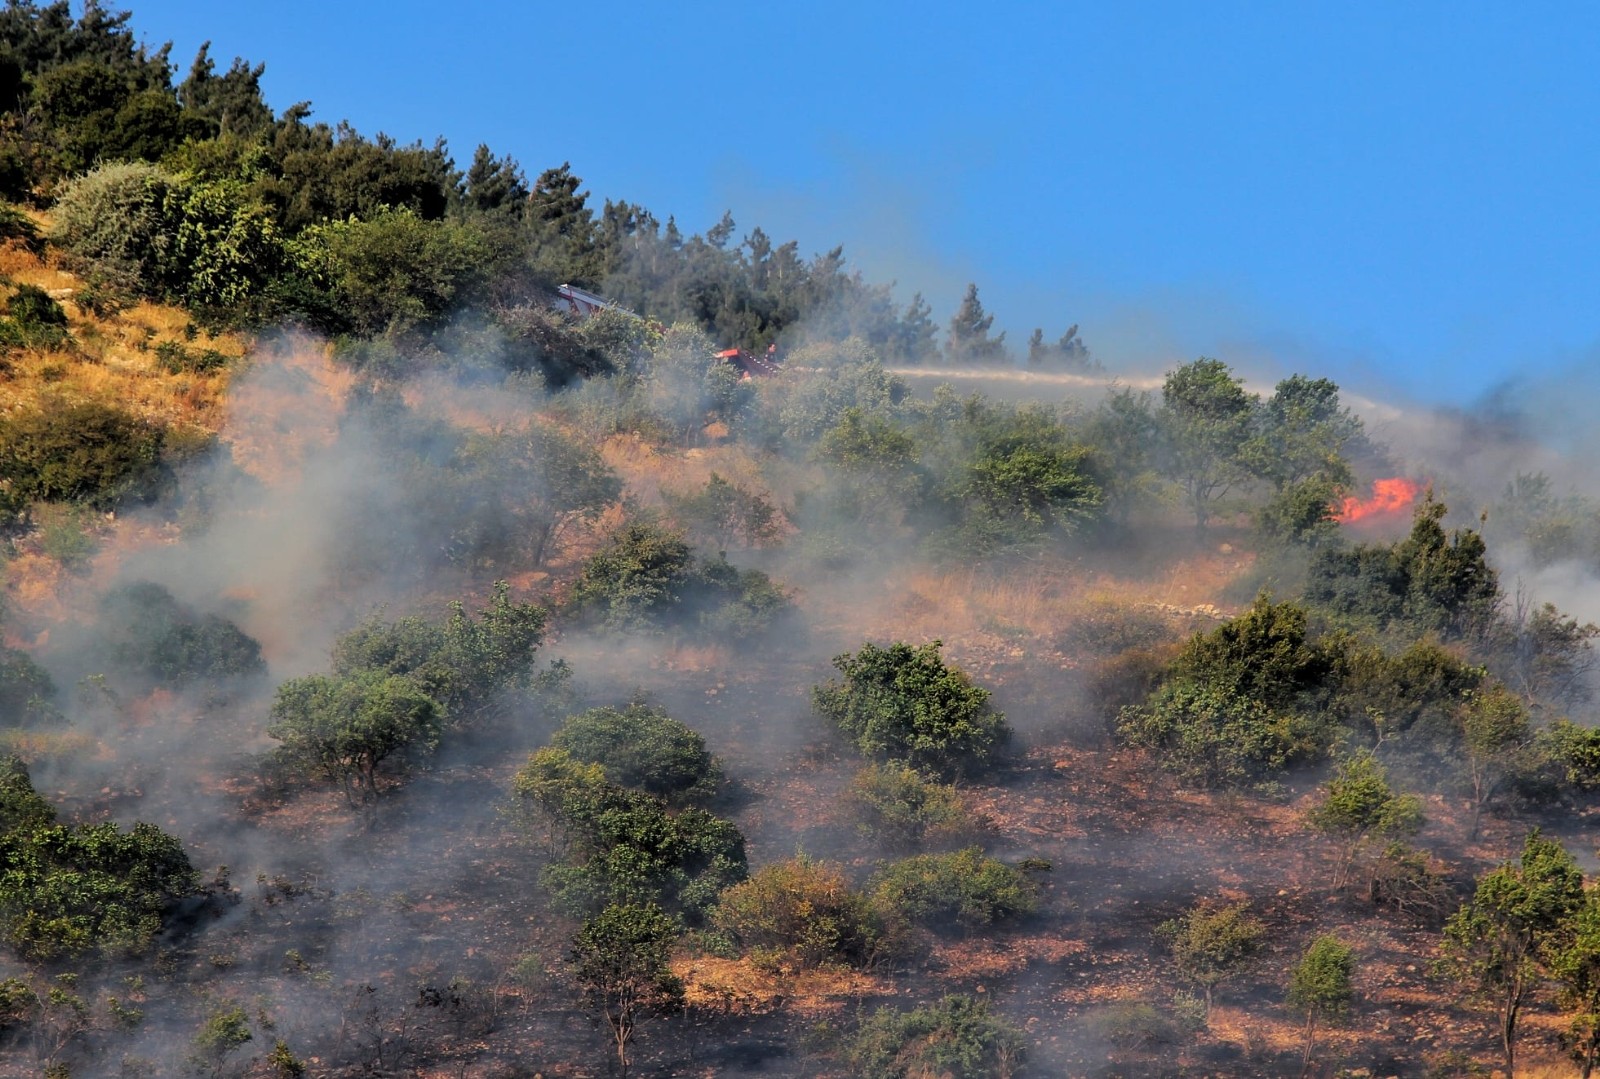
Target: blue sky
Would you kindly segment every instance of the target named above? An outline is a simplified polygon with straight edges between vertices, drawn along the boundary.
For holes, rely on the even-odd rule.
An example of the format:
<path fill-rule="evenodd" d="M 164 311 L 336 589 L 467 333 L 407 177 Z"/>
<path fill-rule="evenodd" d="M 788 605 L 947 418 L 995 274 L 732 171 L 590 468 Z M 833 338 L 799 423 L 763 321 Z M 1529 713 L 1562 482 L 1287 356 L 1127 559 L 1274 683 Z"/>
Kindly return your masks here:
<path fill-rule="evenodd" d="M 756 224 L 812 253 L 838 244 L 872 280 L 896 280 L 902 300 L 920 288 L 946 318 L 969 279 L 1018 344 L 1038 324 L 1052 337 L 1076 321 L 1086 342 L 1113 369 L 1150 369 L 1207 353 L 1247 370 L 1303 370 L 1370 391 L 1384 386 L 1426 401 L 1465 402 L 1518 373 L 1592 366 L 1600 339 L 1600 5 L 1542 4 L 995 3 L 627 4 L 202 3 L 197 0 L 132 1 L 136 31 L 154 44 L 171 39 L 180 73 L 205 38 L 222 65 L 235 54 L 268 64 L 264 85 L 275 109 L 309 98 L 318 117 L 409 140 L 443 135 L 463 164 L 480 141 L 517 158 L 530 173 L 568 159 L 596 197 L 630 198 L 699 232 L 730 208 L 743 231 Z"/>

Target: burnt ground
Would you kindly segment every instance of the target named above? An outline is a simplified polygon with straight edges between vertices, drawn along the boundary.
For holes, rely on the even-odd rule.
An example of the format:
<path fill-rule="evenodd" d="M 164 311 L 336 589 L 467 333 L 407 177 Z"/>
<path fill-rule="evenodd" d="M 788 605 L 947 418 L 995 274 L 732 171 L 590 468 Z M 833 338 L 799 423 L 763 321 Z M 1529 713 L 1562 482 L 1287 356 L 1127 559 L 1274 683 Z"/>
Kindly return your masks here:
<path fill-rule="evenodd" d="M 1365 1069 L 1370 1076 L 1423 1076 L 1453 1054 L 1492 1063 L 1496 1044 L 1492 1019 L 1431 975 L 1437 928 L 1330 889 L 1331 855 L 1301 824 L 1317 776 L 1303 776 L 1271 798 L 1179 791 L 1142 756 L 1112 748 L 1098 719 L 1082 712 L 1081 672 L 1062 655 L 1019 657 L 1011 646 L 972 644 L 957 654 L 1022 729 L 1012 761 L 990 784 L 968 787 L 977 836 L 1002 859 L 1043 858 L 1040 911 L 1025 924 L 984 936 L 933 938 L 915 962 L 862 975 L 771 976 L 736 962 L 686 958 L 684 972 L 701 985 L 694 1009 L 641 1030 L 636 1075 L 845 1076 L 838 1041 L 865 1012 L 961 992 L 985 997 L 1029 1034 L 1032 1075 L 1267 1076 L 1299 1073 L 1299 1022 L 1281 1004 L 1289 969 L 1310 938 L 1331 931 L 1357 947 L 1359 996 L 1347 1026 L 1322 1035 L 1319 1067 Z M 491 735 L 457 735 L 433 768 L 394 785 L 371 811 L 349 807 L 335 791 L 274 786 L 248 754 L 162 770 L 155 762 L 107 768 L 107 785 L 68 801 L 85 818 L 130 807 L 193 838 L 199 866 L 228 861 L 235 895 L 174 934 L 140 984 L 126 982 L 136 968 L 112 969 L 86 993 L 99 1010 L 108 992 L 145 1013 L 130 1030 L 94 1014 L 77 1040 L 57 1051 L 33 1034 L 6 1043 L 0 1075 L 35 1075 L 48 1060 L 71 1061 L 75 1075 L 163 1074 L 193 1054 L 194 1017 L 221 1002 L 239 1002 L 251 1013 L 255 1038 L 215 1073 L 267 1075 L 264 1054 L 280 1037 L 317 1075 L 604 1076 L 612 1069 L 606 1035 L 578 1005 L 562 964 L 576 925 L 548 913 L 536 881 L 544 857 L 510 829 L 500 812 L 514 771 L 547 738 L 551 722 L 513 719 Z M 719 809 L 745 831 L 752 868 L 797 852 L 841 862 L 859 882 L 894 853 L 863 835 L 840 797 L 859 761 L 810 714 L 805 688 L 829 673 L 817 654 L 779 653 L 761 659 L 668 650 L 639 659 L 635 684 L 705 734 L 735 780 Z M 1248 901 L 1272 931 L 1266 955 L 1251 972 L 1221 987 L 1206 1031 L 1162 1044 L 1107 1030 L 1106 1007 L 1126 1001 L 1168 1006 L 1178 989 L 1156 929 L 1202 896 Z M 1467 878 L 1515 850 L 1532 819 L 1492 816 L 1470 844 L 1465 803 L 1433 795 L 1421 843 Z M 1523 1057 L 1556 1059 L 1559 1020 L 1547 1000 L 1527 1016 Z M 1577 817 L 1537 822 L 1583 851 L 1590 820 Z M 189 717 L 191 737 L 229 717 L 225 710 Z M 162 745 L 175 755 L 187 741 L 181 726 Z"/>

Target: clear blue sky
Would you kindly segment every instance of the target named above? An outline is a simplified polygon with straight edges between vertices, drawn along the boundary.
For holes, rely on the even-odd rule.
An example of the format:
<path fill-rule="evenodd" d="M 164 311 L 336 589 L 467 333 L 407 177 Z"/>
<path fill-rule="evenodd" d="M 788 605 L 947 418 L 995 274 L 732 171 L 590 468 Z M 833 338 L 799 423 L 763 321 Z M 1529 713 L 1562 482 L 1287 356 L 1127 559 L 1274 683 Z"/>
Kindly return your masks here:
<path fill-rule="evenodd" d="M 235 54 L 268 64 L 264 87 L 275 110 L 309 98 L 318 117 L 409 140 L 443 135 L 462 164 L 481 140 L 533 172 L 568 159 L 596 197 L 630 198 L 699 232 L 731 208 L 743 231 L 756 224 L 812 253 L 839 243 L 868 276 L 926 292 L 943 320 L 969 279 L 1019 344 L 1036 324 L 1055 337 L 1072 321 L 1107 364 L 1125 369 L 1212 354 L 1249 369 L 1261 361 L 1372 388 L 1378 378 L 1425 400 L 1465 401 L 1517 371 L 1593 363 L 1600 334 L 1600 12 L 1595 4 L 949 3 L 478 3 L 205 3 L 194 0 L 133 1 L 135 28 L 150 42 L 172 41 L 180 73 L 205 38 L 222 65 Z"/>

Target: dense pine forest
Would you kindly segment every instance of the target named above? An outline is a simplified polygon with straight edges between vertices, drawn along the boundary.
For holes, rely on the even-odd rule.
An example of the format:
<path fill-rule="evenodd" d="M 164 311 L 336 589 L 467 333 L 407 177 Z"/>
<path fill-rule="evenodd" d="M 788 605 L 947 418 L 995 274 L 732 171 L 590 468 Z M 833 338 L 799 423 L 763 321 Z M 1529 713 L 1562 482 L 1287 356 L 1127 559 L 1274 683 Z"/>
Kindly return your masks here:
<path fill-rule="evenodd" d="M 1585 472 L 1516 413 L 1410 412 L 1346 396 L 1316 371 L 1249 380 L 1222 358 L 1198 357 L 1153 373 L 1119 370 L 1067 325 L 1007 337 L 971 286 L 949 315 L 852 270 L 841 247 L 813 255 L 726 216 L 696 232 L 640 204 L 591 195 L 569 161 L 528 172 L 507 153 L 369 135 L 262 96 L 260 64 L 199 54 L 186 69 L 142 39 L 131 13 L 9 0 L 0 29 L 0 1076 L 800 1076 L 912 1079 L 1042 1076 L 1590 1076 L 1600 1052 L 1600 873 L 1590 832 L 1600 800 L 1595 626 L 1583 617 L 1600 573 L 1600 503 L 1582 493 Z M 608 302 L 587 314 L 562 296 L 569 285 Z"/>

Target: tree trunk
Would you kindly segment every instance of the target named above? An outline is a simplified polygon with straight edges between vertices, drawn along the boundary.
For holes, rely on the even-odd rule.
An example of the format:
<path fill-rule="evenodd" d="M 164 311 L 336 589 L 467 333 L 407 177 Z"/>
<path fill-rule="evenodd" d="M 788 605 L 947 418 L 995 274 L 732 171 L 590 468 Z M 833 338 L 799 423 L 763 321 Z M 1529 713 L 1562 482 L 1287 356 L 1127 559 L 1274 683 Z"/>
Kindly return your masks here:
<path fill-rule="evenodd" d="M 1502 1011 L 1501 1032 L 1503 1052 L 1506 1068 L 1507 1079 L 1515 1079 L 1515 1032 L 1520 1009 L 1521 987 L 1518 983 L 1508 997 Z"/>
<path fill-rule="evenodd" d="M 1302 1062 L 1301 1079 L 1305 1079 L 1310 1074 L 1315 1042 L 1315 1033 L 1316 1011 L 1311 1007 L 1308 1011 L 1305 1035 L 1305 1045 Z"/>

